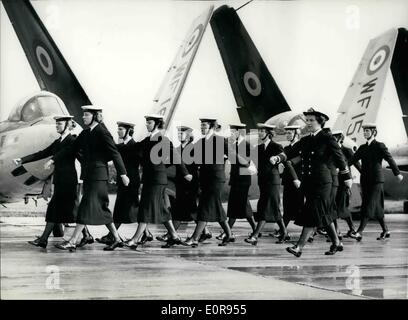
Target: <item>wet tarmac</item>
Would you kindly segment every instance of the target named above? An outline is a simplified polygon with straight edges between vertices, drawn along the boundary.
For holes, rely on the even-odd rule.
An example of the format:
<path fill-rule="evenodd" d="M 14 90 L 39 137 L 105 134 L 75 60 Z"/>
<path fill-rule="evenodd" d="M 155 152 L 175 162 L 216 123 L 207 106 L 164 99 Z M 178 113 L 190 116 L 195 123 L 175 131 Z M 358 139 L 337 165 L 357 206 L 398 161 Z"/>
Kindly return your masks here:
<path fill-rule="evenodd" d="M 343 239 L 344 251 L 332 256 L 323 255 L 330 245 L 323 236 L 318 236 L 313 243 L 306 246 L 301 257 L 297 258 L 284 251 L 289 244 L 275 244 L 276 238 L 266 236 L 260 237 L 257 247 L 243 242 L 251 227 L 242 220 L 237 222 L 233 230 L 238 240 L 225 247 L 218 247 L 215 237 L 221 231 L 217 223 L 209 224 L 214 237 L 195 248 L 176 246 L 166 250 L 161 248 L 162 243 L 155 240 L 141 247 L 137 251 L 121 248 L 111 252 L 104 252 L 102 244 L 91 244 L 72 253 L 57 249 L 53 245 L 63 239 L 50 237 L 47 249 L 33 247 L 26 242 L 42 232 L 44 221 L 42 217 L 0 217 L 1 263 L 1 299 L 8 299 L 257 299 L 408 299 L 408 214 L 394 214 L 385 216 L 391 233 L 391 238 L 384 241 L 376 241 L 381 229 L 374 221 L 368 224 L 362 242 L 351 239 Z M 131 237 L 137 225 L 133 224 L 120 227 L 120 233 L 126 237 Z M 107 233 L 104 226 L 90 226 L 93 237 L 99 237 Z M 293 242 L 298 238 L 301 228 L 290 223 L 289 229 Z M 180 235 L 184 237 L 193 231 L 194 224 L 190 223 L 180 227 Z M 151 226 L 151 231 L 156 235 L 163 234 L 164 226 Z M 267 224 L 263 234 L 267 235 L 275 228 L 275 224 Z M 65 238 L 72 234 L 74 228 L 67 228 Z M 341 229 L 346 231 L 346 224 L 341 220 Z"/>

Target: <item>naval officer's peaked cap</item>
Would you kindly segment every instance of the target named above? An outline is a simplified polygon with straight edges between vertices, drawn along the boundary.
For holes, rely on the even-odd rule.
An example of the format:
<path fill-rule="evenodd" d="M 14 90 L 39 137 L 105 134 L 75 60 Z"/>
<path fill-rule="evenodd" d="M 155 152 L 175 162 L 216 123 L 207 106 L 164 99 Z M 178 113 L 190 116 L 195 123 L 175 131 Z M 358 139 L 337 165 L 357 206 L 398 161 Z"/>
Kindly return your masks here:
<path fill-rule="evenodd" d="M 98 106 L 92 105 L 83 105 L 85 106 L 81 106 L 81 107 L 84 112 L 87 111 L 102 111 L 103 109 L 103 108 Z"/>
<path fill-rule="evenodd" d="M 316 109 L 310 108 L 306 111 L 302 113 L 306 116 L 309 115 L 311 115 L 320 116 L 324 118 L 327 122 L 329 119 L 329 117 L 325 114 L 321 112 L 314 110 Z"/>
<path fill-rule="evenodd" d="M 60 121 L 65 121 L 70 120 L 74 118 L 74 116 L 68 115 L 57 115 L 53 117 L 55 119 L 53 120 Z"/>
<path fill-rule="evenodd" d="M 246 128 L 246 124 L 238 123 L 234 124 L 229 124 L 230 129 L 244 129 Z"/>
<path fill-rule="evenodd" d="M 269 124 L 263 123 L 257 123 L 257 127 L 260 129 L 265 129 L 274 130 L 276 127 L 276 125 Z"/>
<path fill-rule="evenodd" d="M 132 128 L 136 125 L 133 123 L 118 121 L 117 123 L 118 127 L 128 127 Z"/>
<path fill-rule="evenodd" d="M 374 123 L 363 123 L 362 126 L 362 128 L 372 128 L 376 129 L 377 127 L 378 126 Z"/>

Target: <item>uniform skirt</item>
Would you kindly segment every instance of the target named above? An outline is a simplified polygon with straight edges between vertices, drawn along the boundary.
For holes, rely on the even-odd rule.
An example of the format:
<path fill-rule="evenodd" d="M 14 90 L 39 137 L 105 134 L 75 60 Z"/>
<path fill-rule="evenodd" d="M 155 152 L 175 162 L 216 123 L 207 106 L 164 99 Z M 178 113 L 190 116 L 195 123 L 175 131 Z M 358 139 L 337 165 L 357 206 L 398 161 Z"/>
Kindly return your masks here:
<path fill-rule="evenodd" d="M 228 203 L 227 216 L 234 219 L 241 219 L 253 216 L 252 208 L 249 203 L 248 198 L 249 185 L 242 185 L 244 186 L 236 185 L 232 185 L 230 190 Z"/>
<path fill-rule="evenodd" d="M 108 181 L 84 181 L 83 186 L 83 194 L 78 210 L 77 219 L 77 223 L 81 224 L 90 225 L 102 225 L 109 224 L 113 222 L 112 214 L 109 208 L 108 185 Z"/>
<path fill-rule="evenodd" d="M 282 220 L 282 215 L 280 209 L 280 195 L 279 190 L 280 185 L 274 184 L 263 184 L 259 186 L 260 192 L 260 196 L 257 205 L 257 211 L 254 216 L 256 221 L 276 222 Z"/>
<path fill-rule="evenodd" d="M 306 200 L 303 206 L 299 217 L 295 220 L 295 224 L 305 227 L 325 227 L 329 225 L 333 220 L 330 210 L 331 208 L 331 200 L 330 196 L 331 194 L 332 184 L 330 183 L 323 184 L 317 185 L 304 183 L 302 189 L 305 195 Z"/>
<path fill-rule="evenodd" d="M 332 185 L 330 196 L 330 212 L 334 221 L 335 220 L 338 218 L 338 209 L 336 199 L 337 192 L 338 190 L 338 186 L 336 185 L 337 186 Z"/>
<path fill-rule="evenodd" d="M 52 197 L 47 208 L 45 219 L 46 222 L 57 223 L 72 223 L 76 221 L 75 218 L 77 212 L 79 201 L 78 201 L 76 185 L 68 188 L 65 185 L 64 188 L 60 188 L 56 185 L 54 185 L 54 192 Z"/>
<path fill-rule="evenodd" d="M 114 208 L 113 217 L 113 221 L 116 223 L 124 223 L 124 224 L 137 222 L 138 210 L 139 205 L 138 190 L 138 186 L 131 188 L 126 187 L 119 185 L 117 192 L 117 196 Z"/>
<path fill-rule="evenodd" d="M 351 216 L 351 212 L 349 208 L 349 195 L 347 192 L 347 187 L 344 185 L 340 185 L 342 186 L 339 186 L 337 191 L 336 198 L 337 211 L 338 217 L 343 219 L 350 218 Z"/>
<path fill-rule="evenodd" d="M 172 219 L 178 221 L 192 221 L 197 219 L 197 207 L 198 189 L 195 187 L 189 187 L 189 185 L 181 185 L 176 184 L 176 197 L 175 204 L 171 211 Z"/>
<path fill-rule="evenodd" d="M 228 220 L 224 209 L 222 205 L 221 196 L 222 191 L 224 184 L 223 182 L 216 182 L 209 185 L 201 186 L 201 192 L 199 198 L 199 202 L 197 214 L 197 221 L 216 222 L 222 222 Z"/>
<path fill-rule="evenodd" d="M 290 184 L 284 185 L 283 194 L 283 217 L 285 221 L 293 221 L 297 219 L 301 211 L 304 202 L 304 198 L 300 188 L 296 188 L 291 182 Z"/>
<path fill-rule="evenodd" d="M 362 200 L 361 213 L 362 217 L 367 218 L 376 219 L 380 219 L 384 218 L 384 198 L 383 183 L 377 183 L 368 186 L 364 184 L 361 184 L 362 194 Z"/>
<path fill-rule="evenodd" d="M 168 221 L 172 219 L 170 209 L 170 202 L 169 197 L 166 191 L 166 185 L 156 185 L 144 184 L 142 190 L 140 202 L 138 215 L 137 216 L 137 222 L 148 223 L 160 224 Z"/>

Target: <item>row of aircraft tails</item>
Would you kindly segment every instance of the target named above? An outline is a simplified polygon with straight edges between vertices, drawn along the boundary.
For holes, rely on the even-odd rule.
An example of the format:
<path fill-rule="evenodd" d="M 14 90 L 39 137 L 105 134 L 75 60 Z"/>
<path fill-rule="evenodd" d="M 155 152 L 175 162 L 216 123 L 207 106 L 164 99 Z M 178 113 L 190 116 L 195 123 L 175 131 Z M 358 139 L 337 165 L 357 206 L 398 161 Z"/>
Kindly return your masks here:
<path fill-rule="evenodd" d="M 3 5 L 39 85 L 41 91 L 20 101 L 12 111 L 7 120 L 0 123 L 0 203 L 4 204 L 42 195 L 49 184 L 52 171 L 43 169 L 44 160 L 16 167 L 12 160 L 40 150 L 49 145 L 57 136 L 53 114 L 72 114 L 77 124 L 77 133 L 81 130 L 81 106 L 92 103 L 34 9 L 29 0 L 2 0 Z M 284 126 L 296 124 L 305 126 L 303 115 L 292 110 L 271 74 L 234 8 L 223 5 L 216 9 L 212 5 L 194 20 L 153 101 L 152 113 L 159 113 L 163 115 L 167 126 L 171 123 L 179 97 L 203 35 L 209 22 L 216 41 L 236 102 L 236 108 L 241 122 L 246 124 L 248 128 L 255 128 L 257 122 L 265 122 L 276 125 L 279 132 Z M 408 128 L 408 31 L 403 28 L 389 30 L 375 38 L 370 40 L 351 82 L 338 109 L 338 113 L 333 129 L 341 129 L 345 133 L 347 145 L 354 148 L 364 142 L 361 128 L 362 122 L 377 122 L 379 111 L 382 105 L 384 87 L 390 69 L 400 105 L 388 106 L 386 108 L 401 108 L 402 119 L 394 119 L 404 122 L 406 136 Z M 408 142 L 405 136 L 405 143 L 390 151 L 405 178 L 402 183 L 397 183 L 391 171 L 384 166 L 386 180 L 384 188 L 386 196 L 393 199 L 408 200 Z M 255 176 L 250 191 L 250 198 L 254 199 L 258 195 Z M 358 207 L 360 199 L 358 188 L 353 194 L 352 205 Z"/>

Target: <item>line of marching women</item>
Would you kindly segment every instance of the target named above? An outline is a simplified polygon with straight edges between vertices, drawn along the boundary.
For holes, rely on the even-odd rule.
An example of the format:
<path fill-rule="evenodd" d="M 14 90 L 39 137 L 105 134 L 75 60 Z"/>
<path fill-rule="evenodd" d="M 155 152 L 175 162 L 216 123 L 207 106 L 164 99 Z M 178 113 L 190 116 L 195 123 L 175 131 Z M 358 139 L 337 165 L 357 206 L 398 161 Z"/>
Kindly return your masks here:
<path fill-rule="evenodd" d="M 383 159 L 388 162 L 398 180 L 402 180 L 402 176 L 384 144 L 375 140 L 377 132 L 375 124 L 363 124 L 364 136 L 368 141 L 355 152 L 342 146 L 344 135 L 338 131 L 331 131 L 323 127 L 330 117 L 311 108 L 304 113 L 309 134 L 301 138 L 299 126 L 285 126 L 286 136 L 289 144 L 284 148 L 274 141 L 275 125 L 258 123 L 259 144 L 253 148 L 247 140 L 246 124 L 230 124 L 231 137 L 226 139 L 216 133 L 217 118 L 200 118 L 202 137 L 195 144 L 192 127 L 178 126 L 179 147 L 175 148 L 172 143 L 163 133 L 163 115 L 145 115 L 148 136 L 139 142 L 132 139 L 134 124 L 127 122 L 117 122 L 120 143 L 116 144 L 102 120 L 102 108 L 89 105 L 83 107 L 83 121 L 86 127 L 77 137 L 70 135 L 69 129 L 73 116 L 55 116 L 57 133 L 61 136 L 43 151 L 14 160 L 18 164 L 51 157 L 46 166 L 54 166 L 54 194 L 47 208 L 45 229 L 42 235 L 29 243 L 35 246 L 46 248 L 48 238 L 55 224 L 77 222 L 71 238 L 55 245 L 58 249 L 74 251 L 79 247 L 95 242 L 87 229 L 87 225 L 105 225 L 109 232 L 95 241 L 105 244 L 104 250 L 111 251 L 119 247 L 135 248 L 154 239 L 148 224 L 163 224 L 168 232 L 155 238 L 164 242 L 163 249 L 178 245 L 195 247 L 212 236 L 207 227 L 207 222 L 218 222 L 223 231 L 217 238 L 221 241 L 218 246 L 225 246 L 237 239 L 231 231 L 237 219 L 246 219 L 252 230 L 244 242 L 256 246 L 266 223 L 273 222 L 279 226 L 278 243 L 284 243 L 292 239 L 286 228 L 291 221 L 303 228 L 296 245 L 285 248 L 288 252 L 299 258 L 306 244 L 317 228 L 326 230 L 331 245 L 324 255 L 332 255 L 343 250 L 342 237 L 337 219 L 345 219 L 349 228 L 347 236 L 361 241 L 364 228 L 370 218 L 376 218 L 383 229 L 377 240 L 389 239 L 390 233 L 384 220 L 383 177 L 381 171 L 381 163 Z M 352 181 L 349 168 L 353 164 L 361 173 L 362 201 L 362 218 L 359 229 L 355 230 L 348 206 Z M 108 161 L 113 161 L 117 174 L 117 194 L 113 215 L 109 209 L 108 184 Z M 251 208 L 248 198 L 252 177 L 256 173 L 260 195 L 255 214 Z M 226 178 L 224 162 L 228 159 L 231 164 L 229 182 L 230 188 L 227 213 L 223 207 L 221 199 Z M 138 223 L 134 235 L 127 241 L 118 234 L 121 224 Z M 194 232 L 184 240 L 177 232 L 181 222 L 195 221 Z M 77 185 L 75 159 L 81 163 L 81 178 L 83 182 L 83 194 L 80 200 L 76 191 Z M 167 167 L 176 166 L 175 189 L 175 200 L 168 183 Z M 283 213 L 280 208 L 280 188 L 283 184 Z M 281 175 L 280 167 L 284 168 Z"/>

